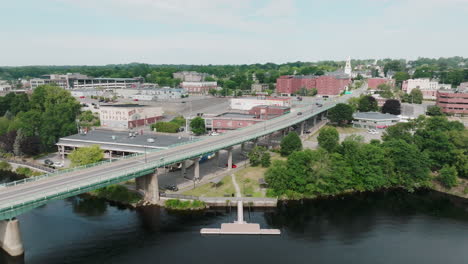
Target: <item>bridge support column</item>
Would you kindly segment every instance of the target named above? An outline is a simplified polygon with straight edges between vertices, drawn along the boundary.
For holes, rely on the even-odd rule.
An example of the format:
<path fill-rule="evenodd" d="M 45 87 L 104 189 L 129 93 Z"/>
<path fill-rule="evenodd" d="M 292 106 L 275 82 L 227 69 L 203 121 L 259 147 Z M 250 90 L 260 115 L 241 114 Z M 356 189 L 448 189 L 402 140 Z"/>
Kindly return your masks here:
<path fill-rule="evenodd" d="M 256 137 L 253 141 L 253 148 L 257 147 L 259 139 L 257 138 Z"/>
<path fill-rule="evenodd" d="M 145 179 L 145 200 L 147 201 L 155 204 L 159 202 L 159 187 L 157 175 L 158 177 L 158 175 L 156 171 L 154 173 L 143 176 Z"/>
<path fill-rule="evenodd" d="M 241 152 L 244 152 L 245 148 L 245 142 L 242 142 L 241 145 Z"/>
<path fill-rule="evenodd" d="M 232 166 L 232 154 L 233 148 L 231 147 L 227 149 L 228 153 L 227 152 L 228 156 L 228 170 L 231 170 Z"/>
<path fill-rule="evenodd" d="M 199 181 L 200 175 L 199 169 L 200 165 L 199 167 L 199 162 L 200 158 L 196 158 L 195 160 L 194 158 L 194 175 L 193 180 L 195 181 Z"/>
<path fill-rule="evenodd" d="M 303 121 L 300 125 L 300 136 L 303 136 L 304 135 L 305 123 L 307 121 Z"/>
<path fill-rule="evenodd" d="M 10 255 L 13 256 L 19 256 L 24 254 L 24 250 L 21 238 L 19 223 L 18 219 L 13 219 L 9 220 L 4 220 L 0 221 L 0 247 Z"/>
<path fill-rule="evenodd" d="M 314 116 L 313 119 L 313 126 L 315 126 L 317 122 L 317 116 Z"/>
<path fill-rule="evenodd" d="M 221 157 L 221 150 L 220 150 L 216 152 L 217 158 L 217 167 L 221 167 L 220 166 L 222 167 L 222 165 L 220 165 Z"/>
<path fill-rule="evenodd" d="M 185 160 L 181 162 L 181 171 L 183 176 L 187 175 L 186 174 L 186 162 Z"/>

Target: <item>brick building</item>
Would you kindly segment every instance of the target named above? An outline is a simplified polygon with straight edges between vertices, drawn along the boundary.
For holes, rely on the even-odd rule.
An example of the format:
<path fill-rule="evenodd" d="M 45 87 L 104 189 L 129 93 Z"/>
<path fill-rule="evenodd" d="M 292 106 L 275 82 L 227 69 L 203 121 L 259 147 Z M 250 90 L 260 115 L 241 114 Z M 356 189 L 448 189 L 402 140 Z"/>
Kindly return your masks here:
<path fill-rule="evenodd" d="M 441 90 L 437 91 L 436 100 L 436 105 L 437 105 L 443 109 L 441 110 L 445 113 L 461 115 L 468 115 L 468 82 L 466 86 L 460 85 L 460 87 L 456 89 Z"/>
<path fill-rule="evenodd" d="M 185 89 L 191 94 L 208 94 L 208 91 L 211 89 L 217 89 L 217 82 L 182 82 L 180 86 L 181 86 L 181 88 Z"/>
<path fill-rule="evenodd" d="M 289 75 L 287 76 L 281 76 L 277 79 L 276 88 L 276 92 L 279 94 L 288 96 L 295 93 L 303 87 L 309 90 L 314 88 L 317 89 L 317 95 L 339 95 L 350 84 L 351 80 L 349 76 L 345 75 L 334 75 L 312 76 L 311 75 L 305 76 L 293 76 Z"/>
<path fill-rule="evenodd" d="M 127 129 L 151 124 L 163 118 L 163 111 L 161 107 L 156 107 L 140 105 L 130 104 L 118 104 L 114 105 L 102 105 L 100 108 L 100 117 L 101 127 L 117 129 Z"/>
<path fill-rule="evenodd" d="M 249 112 L 250 115 L 254 115 L 256 118 L 263 119 L 269 119 L 280 116 L 282 115 L 290 112 L 290 107 L 279 106 L 275 106 L 263 105 L 261 106 L 257 106 L 252 108 Z"/>
<path fill-rule="evenodd" d="M 396 85 L 395 84 L 394 79 L 382 78 L 369 78 L 368 81 L 368 89 L 377 89 L 378 86 L 382 84 L 388 84 L 392 86 Z"/>

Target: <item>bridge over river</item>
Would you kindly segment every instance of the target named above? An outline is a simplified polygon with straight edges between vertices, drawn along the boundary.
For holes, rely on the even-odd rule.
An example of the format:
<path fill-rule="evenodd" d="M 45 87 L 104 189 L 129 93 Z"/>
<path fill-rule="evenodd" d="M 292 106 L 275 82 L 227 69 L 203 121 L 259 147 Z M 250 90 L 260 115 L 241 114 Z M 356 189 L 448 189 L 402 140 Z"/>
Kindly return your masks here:
<path fill-rule="evenodd" d="M 62 199 L 132 179 L 136 179 L 137 189 L 144 191 L 146 201 L 155 203 L 159 202 L 159 192 L 157 176 L 155 172 L 157 168 L 180 162 L 184 165 L 186 160 L 193 159 L 195 163 L 195 178 L 199 178 L 199 160 L 203 155 L 224 150 L 228 150 L 228 170 L 232 166 L 232 147 L 250 141 L 256 142 L 259 138 L 268 136 L 279 131 L 287 131 L 292 126 L 300 125 L 302 134 L 306 120 L 315 124 L 317 120 L 324 116 L 329 109 L 341 102 L 346 102 L 349 98 L 358 96 L 365 91 L 366 85 L 350 94 L 329 100 L 320 107 L 313 105 L 306 105 L 299 108 L 295 108 L 288 114 L 254 125 L 226 133 L 220 136 L 207 137 L 197 141 L 192 141 L 163 150 L 153 150 L 145 154 L 137 154 L 117 160 L 103 162 L 62 171 L 11 183 L 0 185 L 0 221 L 0 237 L 0 246 L 12 255 L 19 255 L 23 253 L 19 231 L 19 226 L 15 217 L 27 211 L 53 200 Z"/>

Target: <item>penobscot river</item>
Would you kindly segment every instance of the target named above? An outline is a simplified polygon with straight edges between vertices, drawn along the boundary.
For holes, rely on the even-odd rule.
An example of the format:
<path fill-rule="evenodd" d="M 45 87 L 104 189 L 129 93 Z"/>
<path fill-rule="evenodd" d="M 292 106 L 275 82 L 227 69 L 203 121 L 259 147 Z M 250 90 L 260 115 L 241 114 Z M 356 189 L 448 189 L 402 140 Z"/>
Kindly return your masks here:
<path fill-rule="evenodd" d="M 235 210 L 222 209 L 200 213 L 174 214 L 155 207 L 138 210 L 120 209 L 98 199 L 84 200 L 77 197 L 53 202 L 19 217 L 26 254 L 23 259 L 11 259 L 1 252 L 0 263 L 54 264 L 77 263 L 119 264 L 124 263 L 138 264 L 143 263 L 224 263 L 302 263 L 339 264 L 346 263 L 393 264 L 398 263 L 453 264 L 468 263 L 468 205 L 466 201 L 450 199 L 446 196 L 423 190 L 412 194 L 400 191 L 343 196 L 339 198 L 282 204 L 276 209 L 264 211 L 256 209 L 249 214 L 247 208 L 245 215 L 247 221 L 260 223 L 263 228 L 281 228 L 281 236 L 201 236 L 198 231 L 204 227 L 217 227 L 224 222 L 232 222 L 236 217 Z"/>

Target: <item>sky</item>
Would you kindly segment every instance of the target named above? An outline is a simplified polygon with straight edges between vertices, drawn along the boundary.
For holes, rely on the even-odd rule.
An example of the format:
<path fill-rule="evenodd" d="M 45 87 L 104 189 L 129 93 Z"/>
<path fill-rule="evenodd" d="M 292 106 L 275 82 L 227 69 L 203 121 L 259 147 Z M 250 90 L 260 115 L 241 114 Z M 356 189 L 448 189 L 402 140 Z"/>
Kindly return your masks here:
<path fill-rule="evenodd" d="M 38 65 L 94 65 L 119 64 L 136 62 L 154 64 L 246 64 L 271 62 L 276 63 L 300 61 L 343 60 L 347 57 L 363 59 L 372 58 L 402 58 L 468 56 L 468 0 L 216 0 L 0 0 L 0 66 Z"/>

